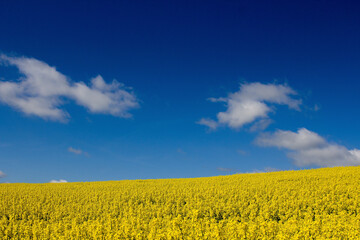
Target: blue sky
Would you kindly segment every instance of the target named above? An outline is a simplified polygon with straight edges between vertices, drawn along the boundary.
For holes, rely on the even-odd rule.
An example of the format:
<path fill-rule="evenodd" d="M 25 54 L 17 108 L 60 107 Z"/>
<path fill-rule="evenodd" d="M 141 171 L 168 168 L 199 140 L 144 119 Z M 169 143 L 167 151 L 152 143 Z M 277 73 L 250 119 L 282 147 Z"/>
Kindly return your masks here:
<path fill-rule="evenodd" d="M 360 86 L 360 5 L 351 1 L 109 1 L 15 1 L 0 2 L 0 145 L 0 182 L 46 182 L 63 179 L 70 182 L 150 178 L 200 177 L 235 173 L 354 165 L 360 164 L 359 90 Z"/>

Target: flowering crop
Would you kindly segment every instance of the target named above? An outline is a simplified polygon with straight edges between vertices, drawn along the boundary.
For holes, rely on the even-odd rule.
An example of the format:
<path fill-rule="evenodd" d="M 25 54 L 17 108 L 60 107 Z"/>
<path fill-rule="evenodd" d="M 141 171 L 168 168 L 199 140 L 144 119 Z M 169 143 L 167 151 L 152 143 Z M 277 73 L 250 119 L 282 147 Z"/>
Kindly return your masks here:
<path fill-rule="evenodd" d="M 179 239 L 360 239 L 360 167 L 338 167 L 312 170 L 290 171 L 268 173 L 242 174 L 206 178 L 116 181 L 84 183 L 32 184 L 0 184 L 0 239 Z"/>

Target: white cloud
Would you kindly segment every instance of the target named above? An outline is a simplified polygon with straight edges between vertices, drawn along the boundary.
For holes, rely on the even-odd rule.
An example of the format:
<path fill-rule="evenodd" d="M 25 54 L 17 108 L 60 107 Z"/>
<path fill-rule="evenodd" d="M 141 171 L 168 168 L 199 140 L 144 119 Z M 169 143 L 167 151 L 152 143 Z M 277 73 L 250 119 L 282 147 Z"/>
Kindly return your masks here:
<path fill-rule="evenodd" d="M 263 122 L 259 126 L 253 127 L 267 127 L 271 120 L 268 118 L 268 114 L 275 111 L 269 104 L 287 105 L 290 109 L 300 110 L 301 99 L 295 99 L 291 96 L 297 95 L 297 93 L 289 87 L 285 85 L 254 83 L 247 83 L 245 84 L 241 84 L 239 92 L 229 94 L 227 98 L 208 98 L 212 102 L 225 102 L 227 106 L 227 110 L 224 112 L 219 112 L 217 115 L 217 121 L 209 119 L 201 119 L 198 123 L 209 127 L 212 129 L 216 129 L 219 125 L 223 125 L 238 129 L 257 120 L 267 120 L 267 122 Z"/>
<path fill-rule="evenodd" d="M 50 183 L 67 183 L 67 181 L 63 179 L 59 179 L 61 180 L 52 180 L 48 182 Z"/>
<path fill-rule="evenodd" d="M 270 167 L 265 167 L 265 168 L 261 170 L 257 169 L 255 169 L 250 173 L 265 173 L 274 172 L 283 171 L 281 170 L 276 168 Z"/>
<path fill-rule="evenodd" d="M 6 174 L 4 172 L 0 171 L 0 178 L 2 178 L 6 177 Z"/>
<path fill-rule="evenodd" d="M 76 149 L 72 147 L 69 147 L 68 149 L 68 153 L 69 152 L 79 155 L 83 153 L 84 152 L 80 149 Z"/>
<path fill-rule="evenodd" d="M 132 116 L 128 111 L 139 106 L 138 101 L 133 93 L 128 91 L 122 84 L 114 80 L 111 84 L 107 84 L 101 76 L 99 75 L 91 80 L 91 85 L 89 86 L 82 82 L 73 82 L 67 77 L 46 63 L 33 58 L 19 57 L 9 57 L 2 54 L 0 57 L 0 63 L 5 66 L 11 65 L 17 67 L 22 76 L 16 81 L 0 81 L 0 102 L 9 105 L 26 114 L 41 117 L 41 118 L 56 121 L 65 122 L 69 119 L 69 114 L 65 110 L 61 108 L 64 104 L 64 99 L 69 99 L 74 100 L 77 104 L 86 108 L 89 112 L 94 113 L 109 114 L 115 116 L 126 118 Z"/>
<path fill-rule="evenodd" d="M 262 134 L 256 141 L 259 145 L 264 146 L 273 146 L 281 148 L 284 148 L 292 150 L 298 150 L 314 148 L 323 146 L 327 142 L 323 138 L 316 133 L 310 131 L 304 128 L 300 128 L 297 132 L 278 130 L 275 133 L 271 134 L 270 133 Z"/>
<path fill-rule="evenodd" d="M 294 164 L 301 167 L 304 166 L 319 166 L 323 167 L 344 166 L 353 166 L 360 165 L 360 150 L 356 149 L 350 150 L 343 146 L 334 143 L 330 143 L 316 133 L 301 127 L 297 132 L 278 130 L 271 134 L 269 133 L 260 135 L 256 140 L 256 143 L 261 146 L 271 146 L 289 150 L 287 156 L 294 160 Z"/>
<path fill-rule="evenodd" d="M 74 147 L 70 147 L 66 150 L 68 150 L 68 152 L 78 155 L 83 155 L 87 157 L 90 157 L 89 153 L 84 151 L 80 149 L 72 148 Z"/>
<path fill-rule="evenodd" d="M 269 119 L 260 119 L 260 120 L 256 122 L 250 127 L 249 131 L 252 132 L 261 131 L 265 129 L 271 124 L 273 123 L 273 120 Z"/>
<path fill-rule="evenodd" d="M 218 167 L 217 170 L 223 172 L 235 172 L 235 169 L 229 168 Z"/>
<path fill-rule="evenodd" d="M 217 128 L 219 124 L 215 121 L 211 119 L 203 118 L 201 119 L 197 122 L 197 124 L 204 125 L 208 127 L 209 127 L 210 130 L 214 130 L 217 129 Z"/>

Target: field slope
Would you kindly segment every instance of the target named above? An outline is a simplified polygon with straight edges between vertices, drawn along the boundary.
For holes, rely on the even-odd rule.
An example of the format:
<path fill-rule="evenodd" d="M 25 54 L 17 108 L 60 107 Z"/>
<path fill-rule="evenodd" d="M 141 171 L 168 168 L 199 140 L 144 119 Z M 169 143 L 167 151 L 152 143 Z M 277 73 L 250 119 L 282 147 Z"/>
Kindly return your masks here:
<path fill-rule="evenodd" d="M 339 167 L 323 169 L 235 175 L 204 178 L 153 180 L 116 181 L 84 183 L 34 184 L 0 184 L 0 239 L 315 239 L 360 239 L 360 167 Z"/>

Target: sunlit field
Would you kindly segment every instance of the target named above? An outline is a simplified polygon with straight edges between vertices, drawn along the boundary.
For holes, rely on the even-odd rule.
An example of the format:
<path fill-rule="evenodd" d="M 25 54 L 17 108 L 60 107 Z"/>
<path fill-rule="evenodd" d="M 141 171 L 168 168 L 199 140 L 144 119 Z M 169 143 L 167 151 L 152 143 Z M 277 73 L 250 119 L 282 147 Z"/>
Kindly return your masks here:
<path fill-rule="evenodd" d="M 11 184 L 0 184 L 0 239 L 315 239 L 360 239 L 360 167 L 340 167 L 309 170 L 234 175 L 204 178 L 182 179 L 150 180 L 117 181 L 82 183 Z"/>

